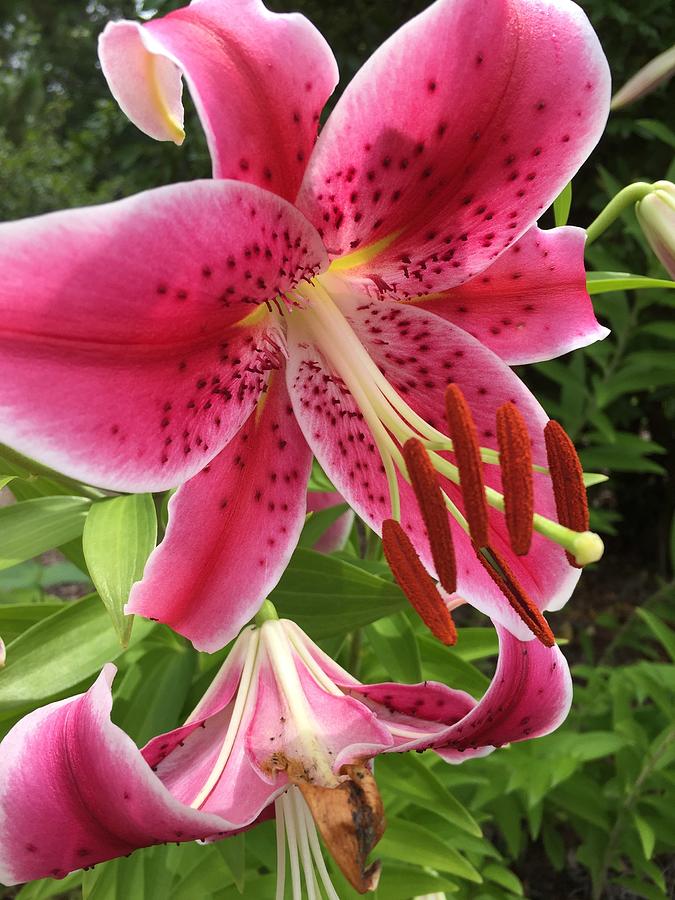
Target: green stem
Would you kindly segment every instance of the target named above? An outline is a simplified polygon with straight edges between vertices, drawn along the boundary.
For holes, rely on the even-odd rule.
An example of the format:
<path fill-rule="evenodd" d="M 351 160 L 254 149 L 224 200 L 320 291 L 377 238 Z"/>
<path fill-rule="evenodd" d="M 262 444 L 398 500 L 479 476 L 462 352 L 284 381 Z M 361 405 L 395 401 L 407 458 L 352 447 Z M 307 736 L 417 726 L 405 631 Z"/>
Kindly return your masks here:
<path fill-rule="evenodd" d="M 637 182 L 623 188 L 609 203 L 593 222 L 586 229 L 587 238 L 586 243 L 586 248 L 601 235 L 626 209 L 642 199 L 654 190 L 654 185 L 646 182 Z"/>
<path fill-rule="evenodd" d="M 253 619 L 254 624 L 260 627 L 267 621 L 274 620 L 278 620 L 279 618 L 277 611 L 273 603 L 269 599 L 265 599 L 262 604 L 258 612 Z"/>

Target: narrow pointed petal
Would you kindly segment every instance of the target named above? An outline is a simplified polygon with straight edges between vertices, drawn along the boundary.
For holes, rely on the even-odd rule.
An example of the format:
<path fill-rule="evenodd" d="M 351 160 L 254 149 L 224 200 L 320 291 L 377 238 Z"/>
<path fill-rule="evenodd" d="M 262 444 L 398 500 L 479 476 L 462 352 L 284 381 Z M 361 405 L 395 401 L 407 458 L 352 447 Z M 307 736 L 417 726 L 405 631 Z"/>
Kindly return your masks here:
<path fill-rule="evenodd" d="M 322 36 L 307 19 L 298 14 L 272 14 L 260 0 L 201 0 L 142 25 L 128 21 L 109 23 L 98 41 L 101 64 L 112 92 L 124 112 L 142 131 L 159 140 L 182 141 L 181 74 L 186 79 L 204 127 L 212 157 L 214 178 L 237 178 L 260 185 L 291 201 L 295 198 L 317 134 L 320 112 L 337 83 L 338 73 L 333 54 Z"/>
<path fill-rule="evenodd" d="M 460 329 L 420 309 L 386 301 L 364 302 L 339 292 L 334 281 L 330 290 L 373 360 L 399 394 L 424 421 L 447 434 L 444 418 L 444 394 L 447 383 L 457 383 L 469 404 L 482 446 L 497 450 L 496 409 L 505 402 L 515 402 L 530 430 L 534 463 L 546 466 L 543 430 L 548 417 L 521 381 L 496 355 Z M 288 384 L 297 419 L 314 453 L 334 485 L 356 511 L 379 534 L 384 520 L 391 516 L 387 481 L 373 434 L 342 379 L 317 346 L 299 338 L 294 342 L 292 332 L 289 337 Z M 580 574 L 567 563 L 564 550 L 535 533 L 529 555 L 519 558 L 511 549 L 504 515 L 491 507 L 489 517 L 491 543 L 506 560 L 520 584 L 540 609 L 559 609 L 570 596 Z M 453 519 L 453 538 L 457 561 L 457 596 L 462 598 L 526 641 L 533 637 L 476 558 L 470 539 Z M 401 522 L 428 571 L 435 574 L 423 524 L 413 492 L 399 476 L 402 515 Z M 556 520 L 555 502 L 548 477 L 534 473 L 535 510 Z M 464 507 L 460 488 L 443 478 L 440 485 L 460 509 Z M 486 484 L 501 490 L 499 465 L 484 465 Z M 451 461 L 452 454 L 441 454 Z"/>
<path fill-rule="evenodd" d="M 477 701 L 466 692 L 453 689 L 437 682 L 426 681 L 415 685 L 392 683 L 367 684 L 345 687 L 346 692 L 362 701 L 392 733 L 395 750 L 408 749 L 408 744 L 424 742 L 425 746 L 437 736 L 446 732 L 448 727 L 460 721 L 476 707 Z"/>
<path fill-rule="evenodd" d="M 384 684 L 349 686 L 349 694 L 360 697 L 391 729 L 396 741 L 395 752 L 433 748 L 448 762 L 457 763 L 476 756 L 483 756 L 502 744 L 538 737 L 555 730 L 567 717 L 572 699 L 572 681 L 567 663 L 558 646 L 547 648 L 535 641 L 521 642 L 505 628 L 497 626 L 500 648 L 496 671 L 488 689 L 479 702 L 467 694 L 434 682 L 412 685 Z"/>
<path fill-rule="evenodd" d="M 591 152 L 603 130 L 609 107 L 609 69 L 597 38 L 581 8 L 568 0 L 491 0 L 477 8 L 475 0 L 439 0 L 397 32 L 366 63 L 347 88 L 323 130 L 304 179 L 298 204 L 321 232 L 332 255 L 356 254 L 337 263 L 351 268 L 352 275 L 403 297 L 451 288 L 480 273 L 534 224 Z"/>
<path fill-rule="evenodd" d="M 293 207 L 261 188 L 234 182 L 201 181 L 161 188 L 111 204 L 68 211 L 0 225 L 0 429 L 5 443 L 75 478 L 119 490 L 158 490 L 171 487 L 193 474 L 218 453 L 249 415 L 266 381 L 269 356 L 274 354 L 274 339 L 260 304 L 325 265 L 325 252 L 314 230 Z"/>
<path fill-rule="evenodd" d="M 198 649 L 213 652 L 228 643 L 255 613 L 270 590 L 275 586 L 287 564 L 304 523 L 307 484 L 311 465 L 311 453 L 293 416 L 282 374 L 278 374 L 243 428 L 221 453 L 201 472 L 181 487 L 169 502 L 169 524 L 165 536 L 148 561 L 143 580 L 133 587 L 126 611 L 162 621 L 190 639 Z"/>
<path fill-rule="evenodd" d="M 336 520 L 326 530 L 314 545 L 315 550 L 325 553 L 331 553 L 343 549 L 348 539 L 354 520 L 354 514 L 352 510 L 348 509 Z M 318 512 L 345 503 L 344 498 L 336 491 L 325 492 L 309 491 L 307 495 L 307 512 Z"/>
<path fill-rule="evenodd" d="M 483 343 L 510 365 L 529 363 L 550 359 L 605 338 L 610 332 L 597 322 L 587 290 L 583 256 L 585 239 L 583 229 L 567 227 L 544 231 L 535 226 L 480 274 L 464 284 L 423 300 L 418 305 L 459 326 Z"/>
<path fill-rule="evenodd" d="M 497 747 L 507 743 L 535 738 L 552 732 L 564 721 L 570 709 L 572 698 L 572 683 L 568 665 L 558 646 L 547 648 L 537 641 L 521 642 L 499 625 L 500 651 L 497 669 L 490 686 L 478 705 L 462 720 L 434 739 L 436 751 L 449 762 L 459 762 L 488 748 Z"/>
<path fill-rule="evenodd" d="M 169 841 L 195 840 L 232 829 L 231 823 L 218 816 L 207 814 L 186 807 L 172 796 L 151 769 L 129 737 L 110 721 L 110 685 L 116 669 L 109 665 L 87 693 L 43 707 L 22 719 L 4 739 L 0 756 L 0 820 L 3 824 L 0 854 L 0 881 L 9 885 L 49 876 L 62 877 L 71 871 L 129 853 L 138 848 Z"/>
<path fill-rule="evenodd" d="M 190 806 L 201 798 L 214 770 L 221 773 L 214 787 L 200 803 L 200 810 L 221 816 L 242 829 L 256 821 L 273 800 L 279 788 L 253 766 L 246 752 L 244 737 L 254 708 L 257 688 L 256 678 L 250 683 L 244 707 L 234 715 L 236 696 L 242 689 L 242 680 L 248 656 L 256 653 L 258 642 L 256 628 L 250 627 L 242 632 L 208 691 L 183 726 L 154 738 L 142 750 L 143 757 L 154 769 L 162 782 L 178 800 Z M 229 747 L 229 753 L 223 758 L 224 747 Z"/>

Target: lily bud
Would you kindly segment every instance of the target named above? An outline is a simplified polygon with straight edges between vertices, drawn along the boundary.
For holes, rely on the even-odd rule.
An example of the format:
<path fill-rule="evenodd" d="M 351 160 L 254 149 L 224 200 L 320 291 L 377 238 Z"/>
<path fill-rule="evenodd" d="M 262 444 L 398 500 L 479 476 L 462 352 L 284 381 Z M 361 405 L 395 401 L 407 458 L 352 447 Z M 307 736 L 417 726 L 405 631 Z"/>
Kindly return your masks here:
<path fill-rule="evenodd" d="M 671 278 L 675 278 L 675 185 L 666 181 L 656 182 L 653 191 L 636 204 L 636 215 L 645 236 L 655 254 L 668 272 Z"/>
<path fill-rule="evenodd" d="M 672 76 L 675 72 L 675 45 L 653 59 L 642 68 L 616 93 L 611 102 L 611 110 L 617 110 L 639 99 L 653 91 Z"/>

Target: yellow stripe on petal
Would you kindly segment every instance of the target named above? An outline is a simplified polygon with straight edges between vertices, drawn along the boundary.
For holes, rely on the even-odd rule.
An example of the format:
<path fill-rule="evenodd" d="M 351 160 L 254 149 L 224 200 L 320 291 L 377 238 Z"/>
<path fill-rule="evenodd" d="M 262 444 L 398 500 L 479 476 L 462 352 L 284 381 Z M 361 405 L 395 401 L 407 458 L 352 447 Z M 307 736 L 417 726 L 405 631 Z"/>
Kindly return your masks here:
<path fill-rule="evenodd" d="M 151 52 L 146 52 L 147 70 L 147 81 L 149 88 L 149 92 L 163 121 L 166 124 L 168 132 L 174 142 L 180 146 L 183 142 L 185 138 L 185 131 L 181 124 L 172 113 L 161 90 L 160 81 L 157 70 L 157 55 Z"/>
<path fill-rule="evenodd" d="M 368 263 L 389 247 L 402 233 L 402 229 L 388 235 L 376 242 L 353 252 L 340 257 L 332 261 L 329 267 L 329 271 L 335 272 L 339 272 L 363 266 Z"/>

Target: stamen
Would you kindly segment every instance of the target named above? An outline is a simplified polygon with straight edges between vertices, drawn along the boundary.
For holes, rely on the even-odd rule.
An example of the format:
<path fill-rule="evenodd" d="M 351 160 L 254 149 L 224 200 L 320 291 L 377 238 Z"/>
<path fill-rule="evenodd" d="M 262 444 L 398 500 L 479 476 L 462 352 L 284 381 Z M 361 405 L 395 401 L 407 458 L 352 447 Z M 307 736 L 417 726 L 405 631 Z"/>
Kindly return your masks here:
<path fill-rule="evenodd" d="M 403 453 L 410 479 L 428 534 L 430 549 L 439 581 L 447 593 L 454 593 L 456 589 L 456 562 L 452 536 L 445 505 L 434 467 L 421 441 L 415 438 L 410 438 L 403 447 Z"/>
<path fill-rule="evenodd" d="M 550 419 L 544 430 L 546 448 L 558 519 L 561 524 L 577 532 L 587 532 L 589 528 L 589 513 L 585 487 L 583 481 L 583 470 L 574 445 L 560 424 Z M 573 554 L 566 550 L 567 558 L 571 565 L 580 568 L 581 566 Z"/>
<path fill-rule="evenodd" d="M 457 632 L 451 616 L 433 580 L 429 575 L 418 557 L 410 540 L 399 523 L 390 519 L 384 521 L 382 529 L 383 546 L 384 554 L 398 584 L 422 620 L 436 637 L 446 645 L 455 645 L 457 638 Z"/>
<path fill-rule="evenodd" d="M 483 471 L 477 432 L 470 410 L 462 393 L 457 385 L 451 383 L 446 390 L 446 413 L 460 480 L 466 515 L 472 540 L 479 546 L 488 546 L 488 510 L 483 479 Z"/>
<path fill-rule="evenodd" d="M 524 419 L 513 403 L 507 402 L 497 409 L 497 434 L 500 453 L 500 464 L 505 506 L 505 516 L 512 548 L 517 555 L 526 555 L 530 548 L 533 530 L 534 499 L 532 469 L 532 458 L 530 438 Z"/>
<path fill-rule="evenodd" d="M 508 601 L 510 605 L 539 641 L 546 647 L 552 647 L 555 643 L 555 638 L 547 622 L 534 602 L 529 598 L 504 559 L 494 548 L 490 547 L 481 549 L 474 543 L 474 549 L 479 560 L 494 582 Z"/>

